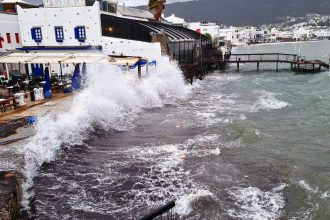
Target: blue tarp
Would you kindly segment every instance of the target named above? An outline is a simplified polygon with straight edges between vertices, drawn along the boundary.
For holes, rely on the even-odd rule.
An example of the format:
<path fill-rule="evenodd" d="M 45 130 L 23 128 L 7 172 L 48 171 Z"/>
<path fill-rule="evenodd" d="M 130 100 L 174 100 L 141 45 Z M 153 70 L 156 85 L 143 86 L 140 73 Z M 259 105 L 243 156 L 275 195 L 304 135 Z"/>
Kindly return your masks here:
<path fill-rule="evenodd" d="M 73 89 L 77 90 L 81 88 L 81 81 L 80 66 L 81 65 L 77 64 L 76 63 L 75 68 L 71 81 L 72 79 L 72 85 Z"/>
<path fill-rule="evenodd" d="M 130 66 L 130 69 L 135 69 L 139 64 L 142 68 L 143 67 L 147 64 L 150 66 L 151 66 L 155 65 L 156 67 L 157 62 L 155 60 L 150 62 L 143 60 L 141 60 L 135 63 L 135 64 Z"/>

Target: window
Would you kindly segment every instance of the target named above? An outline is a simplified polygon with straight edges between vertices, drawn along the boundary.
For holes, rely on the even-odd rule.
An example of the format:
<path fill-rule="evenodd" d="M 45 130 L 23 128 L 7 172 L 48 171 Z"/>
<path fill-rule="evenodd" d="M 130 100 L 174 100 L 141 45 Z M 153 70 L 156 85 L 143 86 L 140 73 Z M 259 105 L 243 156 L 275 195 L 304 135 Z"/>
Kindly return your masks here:
<path fill-rule="evenodd" d="M 55 33 L 56 41 L 59 42 L 63 42 L 64 38 L 64 36 L 63 27 L 55 27 Z"/>
<path fill-rule="evenodd" d="M 19 44 L 20 42 L 19 34 L 17 33 L 15 33 L 16 43 Z"/>
<path fill-rule="evenodd" d="M 11 38 L 10 33 L 6 33 L 7 43 L 10 44 L 11 42 Z"/>
<path fill-rule="evenodd" d="M 75 38 L 80 42 L 85 42 L 86 38 L 86 35 L 85 26 L 79 26 L 75 28 Z"/>
<path fill-rule="evenodd" d="M 32 28 L 31 31 L 32 39 L 36 42 L 38 43 L 42 41 L 42 32 L 40 27 L 34 27 L 36 28 Z"/>

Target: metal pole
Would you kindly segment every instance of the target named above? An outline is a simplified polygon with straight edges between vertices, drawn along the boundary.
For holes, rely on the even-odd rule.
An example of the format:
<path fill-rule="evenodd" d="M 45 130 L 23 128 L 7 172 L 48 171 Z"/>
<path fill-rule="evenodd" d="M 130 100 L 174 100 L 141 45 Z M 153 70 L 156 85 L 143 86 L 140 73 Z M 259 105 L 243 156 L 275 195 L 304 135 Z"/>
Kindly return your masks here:
<path fill-rule="evenodd" d="M 141 78 L 141 58 L 138 63 L 138 78 Z"/>
<path fill-rule="evenodd" d="M 62 66 L 61 62 L 59 62 L 60 66 L 60 73 L 61 83 L 63 83 L 63 73 Z"/>
<path fill-rule="evenodd" d="M 5 68 L 7 73 L 7 77 L 8 81 L 10 80 L 10 76 L 9 72 L 8 63 L 5 63 Z"/>
<path fill-rule="evenodd" d="M 259 71 L 259 62 L 257 62 L 257 71 Z"/>

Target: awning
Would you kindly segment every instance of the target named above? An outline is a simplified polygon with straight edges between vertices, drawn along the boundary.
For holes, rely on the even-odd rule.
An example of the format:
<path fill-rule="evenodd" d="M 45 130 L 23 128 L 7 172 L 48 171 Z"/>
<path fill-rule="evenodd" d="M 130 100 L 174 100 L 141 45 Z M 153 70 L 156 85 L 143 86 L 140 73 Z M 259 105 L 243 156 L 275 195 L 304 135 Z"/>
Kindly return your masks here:
<path fill-rule="evenodd" d="M 137 57 L 111 57 L 110 60 L 111 63 L 114 63 L 118 65 L 123 65 L 123 66 L 127 65 L 129 66 L 133 65 L 139 61 L 141 59 Z"/>
<path fill-rule="evenodd" d="M 111 63 L 117 65 L 132 65 L 138 62 L 142 58 L 136 57 L 117 57 L 96 53 L 22 53 L 14 52 L 16 53 L 11 53 L 0 57 L 0 63 L 10 63 L 33 64 L 60 64 L 58 63 L 65 64 L 74 64 L 81 63 L 92 64 Z"/>

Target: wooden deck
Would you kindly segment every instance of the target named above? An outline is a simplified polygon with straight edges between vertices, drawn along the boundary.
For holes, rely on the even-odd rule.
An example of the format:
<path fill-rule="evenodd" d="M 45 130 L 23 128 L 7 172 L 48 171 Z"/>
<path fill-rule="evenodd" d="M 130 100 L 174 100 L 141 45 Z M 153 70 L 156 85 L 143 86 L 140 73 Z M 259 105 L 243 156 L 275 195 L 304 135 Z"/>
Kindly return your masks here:
<path fill-rule="evenodd" d="M 329 64 L 319 60 L 307 60 L 303 57 L 295 54 L 273 53 L 248 53 L 244 54 L 231 54 L 230 58 L 224 59 L 220 58 L 220 59 L 212 57 L 206 60 L 207 63 L 212 64 L 218 64 L 219 66 L 223 66 L 226 64 L 236 64 L 238 72 L 240 69 L 240 64 L 251 63 L 255 63 L 258 72 L 260 68 L 260 63 L 274 63 L 276 71 L 279 71 L 279 63 L 285 63 L 290 65 L 290 71 L 305 72 L 314 72 L 321 71 L 321 68 L 329 69 Z"/>

